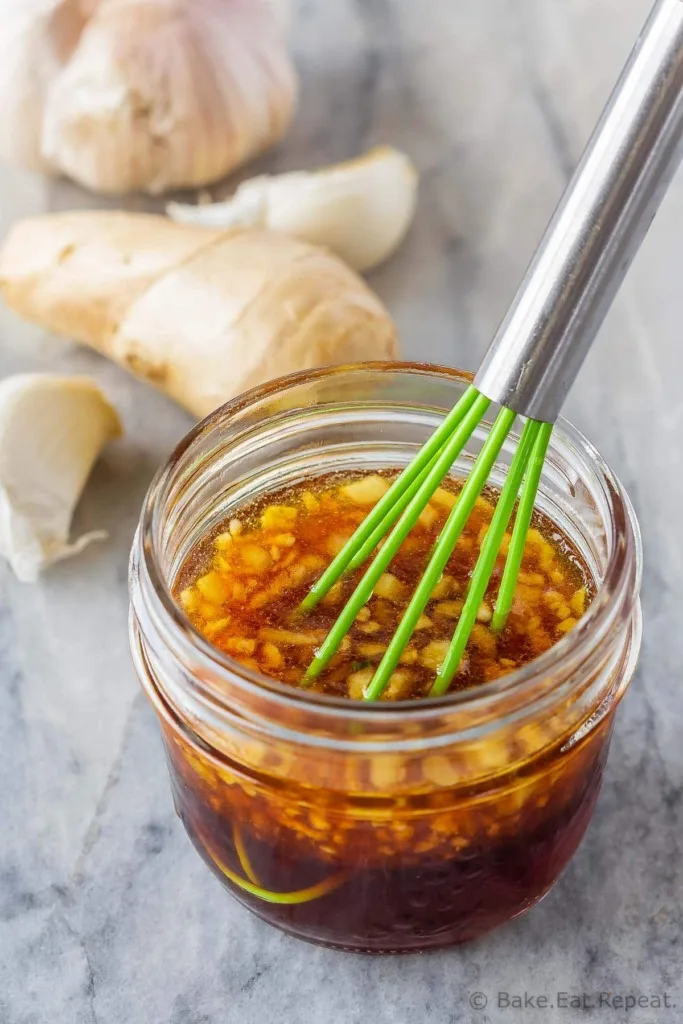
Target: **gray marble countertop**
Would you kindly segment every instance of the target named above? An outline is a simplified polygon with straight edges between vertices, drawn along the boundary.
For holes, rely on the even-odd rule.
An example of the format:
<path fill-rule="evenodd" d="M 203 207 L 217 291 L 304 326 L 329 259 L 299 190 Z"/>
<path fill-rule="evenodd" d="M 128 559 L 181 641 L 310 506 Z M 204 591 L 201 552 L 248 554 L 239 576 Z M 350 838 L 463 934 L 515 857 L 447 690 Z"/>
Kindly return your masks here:
<path fill-rule="evenodd" d="M 437 1024 L 555 1024 L 596 1019 L 611 1024 L 672 1024 L 683 1019 L 683 688 L 683 632 L 676 617 L 683 605 L 682 466 L 683 178 L 678 178 L 570 399 L 569 414 L 600 447 L 628 487 L 642 520 L 646 557 L 643 594 L 645 637 L 640 669 L 619 715 L 604 787 L 588 836 L 557 887 L 534 912 L 469 947 L 422 957 L 372 959 L 314 948 L 274 931 L 231 902 L 196 856 L 174 815 L 154 716 L 138 689 L 127 647 L 127 556 L 144 491 L 155 468 L 189 426 L 189 418 L 168 402 L 85 350 L 56 341 L 0 312 L 0 373 L 40 368 L 90 373 L 100 379 L 125 417 L 126 439 L 109 449 L 93 475 L 77 516 L 76 529 L 108 528 L 110 540 L 50 572 L 37 587 L 23 587 L 0 567 L 0 1023 L 14 1024 L 259 1024 L 267 1018 L 289 1024 L 410 1024 L 429 1020 Z M 259 169 L 292 168 L 343 158 L 383 140 L 407 148 L 423 173 L 417 222 L 401 252 L 371 279 L 399 322 L 406 354 L 474 368 L 512 293 L 650 3 L 642 0 L 299 0 L 294 43 L 303 79 L 301 110 L 287 143 L 258 163 Z M 72 186 L 0 172 L 0 228 L 29 212 L 95 204 Z M 559 1007 L 538 1010 L 499 1007 L 498 992 L 527 993 L 555 998 L 556 993 L 658 997 L 679 1008 Z"/>

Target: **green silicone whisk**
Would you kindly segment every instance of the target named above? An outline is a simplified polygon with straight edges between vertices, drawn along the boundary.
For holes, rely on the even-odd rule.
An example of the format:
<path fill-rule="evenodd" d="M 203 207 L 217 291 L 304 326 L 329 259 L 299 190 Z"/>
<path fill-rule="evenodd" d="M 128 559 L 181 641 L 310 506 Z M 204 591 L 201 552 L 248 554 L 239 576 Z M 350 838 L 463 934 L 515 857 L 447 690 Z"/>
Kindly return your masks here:
<path fill-rule="evenodd" d="M 502 407 L 444 526 L 422 578 L 363 698 L 371 702 L 381 697 L 426 606 L 518 415 L 526 421 L 475 567 L 452 641 L 429 695 L 445 695 L 458 668 L 516 505 L 514 525 L 492 620 L 492 629 L 502 630 L 510 610 L 544 462 L 554 424 L 570 388 L 680 161 L 683 132 L 683 0 L 658 0 L 650 16 L 514 300 L 473 382 L 456 406 L 359 527 L 303 601 L 303 609 L 313 609 L 345 572 L 358 568 L 376 554 L 311 664 L 303 681 L 311 685 L 332 658 L 410 530 L 493 403 Z"/>

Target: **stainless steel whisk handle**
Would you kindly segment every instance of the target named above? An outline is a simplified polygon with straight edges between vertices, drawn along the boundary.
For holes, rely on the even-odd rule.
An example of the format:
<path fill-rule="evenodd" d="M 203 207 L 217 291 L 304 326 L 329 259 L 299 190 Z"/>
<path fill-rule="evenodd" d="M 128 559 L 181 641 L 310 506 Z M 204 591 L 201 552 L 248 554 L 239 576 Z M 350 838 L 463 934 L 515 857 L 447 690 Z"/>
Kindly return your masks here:
<path fill-rule="evenodd" d="M 658 0 L 558 207 L 510 309 L 485 356 L 474 383 L 484 396 L 533 419 L 554 422 L 675 172 L 683 152 L 683 0 Z"/>

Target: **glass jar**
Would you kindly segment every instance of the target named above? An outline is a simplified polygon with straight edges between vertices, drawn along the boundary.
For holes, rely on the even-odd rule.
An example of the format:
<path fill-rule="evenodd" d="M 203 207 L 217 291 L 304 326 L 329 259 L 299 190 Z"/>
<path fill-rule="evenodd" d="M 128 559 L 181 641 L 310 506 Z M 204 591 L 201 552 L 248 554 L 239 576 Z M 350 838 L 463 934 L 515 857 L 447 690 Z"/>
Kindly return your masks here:
<path fill-rule="evenodd" d="M 201 536 L 247 500 L 320 472 L 404 466 L 454 404 L 471 379 L 463 373 L 427 365 L 374 363 L 332 368 L 289 377 L 252 391 L 213 413 L 183 440 L 149 490 L 134 546 L 131 570 L 131 641 L 137 672 L 161 722 L 176 808 L 198 852 L 238 900 L 264 919 L 300 937 L 340 948 L 377 952 L 422 950 L 469 940 L 533 906 L 549 890 L 577 848 L 591 817 L 600 785 L 616 709 L 632 677 L 640 643 L 640 540 L 632 508 L 621 486 L 592 446 L 565 421 L 555 431 L 540 489 L 539 504 L 580 551 L 599 588 L 580 625 L 537 660 L 493 682 L 436 700 L 373 705 L 304 692 L 259 676 L 212 647 L 194 629 L 172 600 L 171 587 L 181 564 Z M 479 429 L 453 470 L 466 474 L 485 434 Z M 517 441 L 512 434 L 491 482 L 500 483 Z"/>

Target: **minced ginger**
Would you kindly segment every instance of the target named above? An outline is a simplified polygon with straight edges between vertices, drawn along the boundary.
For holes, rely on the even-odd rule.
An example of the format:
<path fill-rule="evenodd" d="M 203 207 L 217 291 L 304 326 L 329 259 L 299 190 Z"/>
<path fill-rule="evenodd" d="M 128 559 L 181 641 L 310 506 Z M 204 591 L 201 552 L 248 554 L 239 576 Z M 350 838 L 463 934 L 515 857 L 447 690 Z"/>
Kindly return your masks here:
<path fill-rule="evenodd" d="M 347 574 L 312 612 L 299 611 L 301 600 L 378 500 L 387 492 L 394 474 L 369 473 L 361 476 L 327 475 L 277 492 L 242 508 L 200 542 L 181 570 L 174 593 L 199 633 L 246 667 L 297 687 L 314 655 L 368 566 Z M 496 635 L 490 624 L 510 537 L 506 535 L 472 635 L 451 690 L 470 687 L 496 679 L 541 655 L 576 625 L 592 596 L 592 582 L 576 550 L 547 517 L 537 512 L 528 538 L 513 605 L 505 630 Z M 313 688 L 329 695 L 361 699 L 422 575 L 435 542 L 457 498 L 460 482 L 448 480 L 432 497 L 336 654 Z M 426 696 L 444 659 L 463 606 L 467 584 L 495 506 L 496 494 L 489 491 L 479 498 L 382 699 L 412 699 Z"/>

